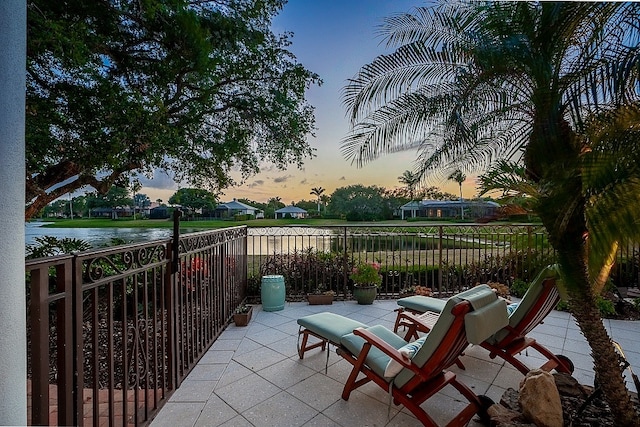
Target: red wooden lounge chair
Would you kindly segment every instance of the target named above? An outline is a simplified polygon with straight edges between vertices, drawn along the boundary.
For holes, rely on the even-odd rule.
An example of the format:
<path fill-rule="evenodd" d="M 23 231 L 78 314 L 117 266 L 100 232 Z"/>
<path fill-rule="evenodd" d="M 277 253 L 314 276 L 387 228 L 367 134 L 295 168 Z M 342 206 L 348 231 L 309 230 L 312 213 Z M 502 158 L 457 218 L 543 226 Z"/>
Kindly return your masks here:
<path fill-rule="evenodd" d="M 531 369 L 514 356 L 530 347 L 542 354 L 547 360 L 540 368 L 549 371 L 553 369 L 560 372 L 572 373 L 574 368 L 573 363 L 566 356 L 554 354 L 527 334 L 543 321 L 546 317 L 556 306 L 560 299 L 560 295 L 556 286 L 556 279 L 558 275 L 556 266 L 549 266 L 540 273 L 531 285 L 519 303 L 510 306 L 509 325 L 480 344 L 484 348 L 488 350 L 492 359 L 498 356 L 504 359 L 524 374 L 528 373 Z M 426 313 L 427 317 L 437 316 L 445 304 L 443 300 L 427 297 L 415 296 L 397 300 L 401 307 L 398 311 L 395 327 L 396 332 L 400 326 L 410 326 L 413 322 L 413 316 L 407 313 Z M 416 325 L 410 330 L 415 338 Z M 419 329 L 422 333 L 429 329 Z"/>
<path fill-rule="evenodd" d="M 477 413 L 486 408 L 485 401 L 464 384 L 458 381 L 455 374 L 446 370 L 470 343 L 480 343 L 507 325 L 506 303 L 496 297 L 495 293 L 485 284 L 451 297 L 446 303 L 437 321 L 429 333 L 416 342 L 408 343 L 392 331 L 381 326 L 358 328 L 351 333 L 341 337 L 337 353 L 354 366 L 342 392 L 342 398 L 347 401 L 353 390 L 369 382 L 373 382 L 390 393 L 394 403 L 405 405 L 425 426 L 437 426 L 436 422 L 421 405 L 445 386 L 452 385 L 470 403 L 446 425 L 463 426 Z"/>

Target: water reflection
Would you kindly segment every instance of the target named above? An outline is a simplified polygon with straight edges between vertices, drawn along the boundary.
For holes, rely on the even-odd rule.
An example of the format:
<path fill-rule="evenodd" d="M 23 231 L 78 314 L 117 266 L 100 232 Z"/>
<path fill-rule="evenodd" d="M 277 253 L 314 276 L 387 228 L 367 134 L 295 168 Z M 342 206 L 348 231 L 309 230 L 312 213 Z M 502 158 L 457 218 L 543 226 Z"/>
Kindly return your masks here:
<path fill-rule="evenodd" d="M 41 227 L 48 223 L 42 222 L 30 222 L 25 225 L 25 241 L 26 245 L 32 245 L 36 243 L 35 238 L 45 236 L 51 236 L 59 239 L 68 238 L 80 239 L 89 243 L 94 247 L 99 247 L 111 244 L 112 239 L 121 239 L 128 243 L 133 243 L 158 240 L 171 237 L 172 233 L 172 229 L 163 229 L 119 228 L 59 228 Z"/>
<path fill-rule="evenodd" d="M 247 250 L 249 255 L 277 254 L 298 252 L 310 248 L 328 252 L 335 243 L 336 236 L 333 231 L 319 228 L 284 227 L 266 227 L 264 228 L 249 228 Z M 25 225 L 25 239 L 28 246 L 36 243 L 35 238 L 43 236 L 51 236 L 59 239 L 66 238 L 80 239 L 89 243 L 94 247 L 110 245 L 113 239 L 121 239 L 128 243 L 146 242 L 168 238 L 172 236 L 172 229 L 166 228 L 57 228 L 42 227 L 47 222 L 30 222 Z M 180 228 L 181 235 L 201 230 Z"/>

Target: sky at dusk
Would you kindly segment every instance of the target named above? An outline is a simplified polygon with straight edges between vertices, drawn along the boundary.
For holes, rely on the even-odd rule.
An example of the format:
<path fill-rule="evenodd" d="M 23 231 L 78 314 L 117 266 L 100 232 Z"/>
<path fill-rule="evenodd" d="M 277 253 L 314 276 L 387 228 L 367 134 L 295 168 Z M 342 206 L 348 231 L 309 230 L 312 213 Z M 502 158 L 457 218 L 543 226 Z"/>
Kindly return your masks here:
<path fill-rule="evenodd" d="M 309 136 L 310 145 L 316 149 L 316 157 L 306 160 L 302 169 L 292 166 L 282 171 L 265 164 L 260 174 L 248 178 L 243 185 L 226 189 L 220 199 L 223 203 L 237 197 L 263 202 L 278 195 L 285 204 L 304 199 L 315 200 L 315 196 L 310 195 L 311 187 L 325 187 L 325 194 L 329 195 L 337 188 L 353 184 L 374 185 L 390 188 L 399 187 L 398 177 L 406 170 L 412 169 L 416 153 L 408 152 L 386 155 L 360 169 L 351 164 L 340 153 L 340 142 L 349 133 L 349 124 L 341 99 L 341 91 L 347 80 L 355 75 L 361 66 L 372 61 L 375 57 L 386 52 L 375 30 L 384 17 L 410 10 L 425 3 L 418 0 L 290 0 L 274 20 L 272 28 L 277 35 L 289 30 L 294 33 L 290 50 L 306 68 L 318 74 L 323 81 L 322 87 L 313 86 L 307 93 L 308 102 L 315 107 L 316 127 L 315 137 Z M 142 180 L 144 187 L 142 191 L 153 200 L 160 198 L 166 202 L 178 187 L 167 175 L 157 174 L 152 181 Z M 454 182 L 437 183 L 444 190 L 457 195 L 459 186 Z M 464 197 L 472 197 L 475 191 L 472 179 L 468 179 L 464 186 Z"/>

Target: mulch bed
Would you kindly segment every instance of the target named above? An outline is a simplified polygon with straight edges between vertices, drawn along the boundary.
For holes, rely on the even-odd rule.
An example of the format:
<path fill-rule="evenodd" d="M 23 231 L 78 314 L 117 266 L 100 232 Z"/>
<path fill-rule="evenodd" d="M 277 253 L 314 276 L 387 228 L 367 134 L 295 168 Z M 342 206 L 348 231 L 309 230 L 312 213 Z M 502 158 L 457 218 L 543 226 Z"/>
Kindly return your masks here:
<path fill-rule="evenodd" d="M 554 376 L 562 402 L 564 425 L 574 427 L 616 427 L 609 407 L 598 391 L 594 392 L 593 387 L 581 385 L 570 375 L 555 373 Z M 518 401 L 518 391 L 510 387 L 502 396 L 500 403 L 507 408 L 521 413 L 520 405 Z M 640 415 L 640 404 L 637 393 L 629 393 L 637 411 Z M 523 427 L 533 425 L 522 418 L 509 425 Z"/>

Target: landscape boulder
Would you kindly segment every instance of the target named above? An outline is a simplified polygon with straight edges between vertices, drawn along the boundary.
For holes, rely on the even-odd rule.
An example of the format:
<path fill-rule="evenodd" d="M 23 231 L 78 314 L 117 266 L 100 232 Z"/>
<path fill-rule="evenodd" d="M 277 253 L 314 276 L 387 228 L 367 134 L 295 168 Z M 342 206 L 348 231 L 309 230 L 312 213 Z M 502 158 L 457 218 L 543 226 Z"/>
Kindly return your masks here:
<path fill-rule="evenodd" d="M 539 427 L 563 427 L 563 415 L 562 406 L 559 393 L 555 383 L 554 377 L 548 372 L 538 369 L 534 369 L 527 374 L 520 384 L 519 397 L 519 401 L 524 417 Z"/>

